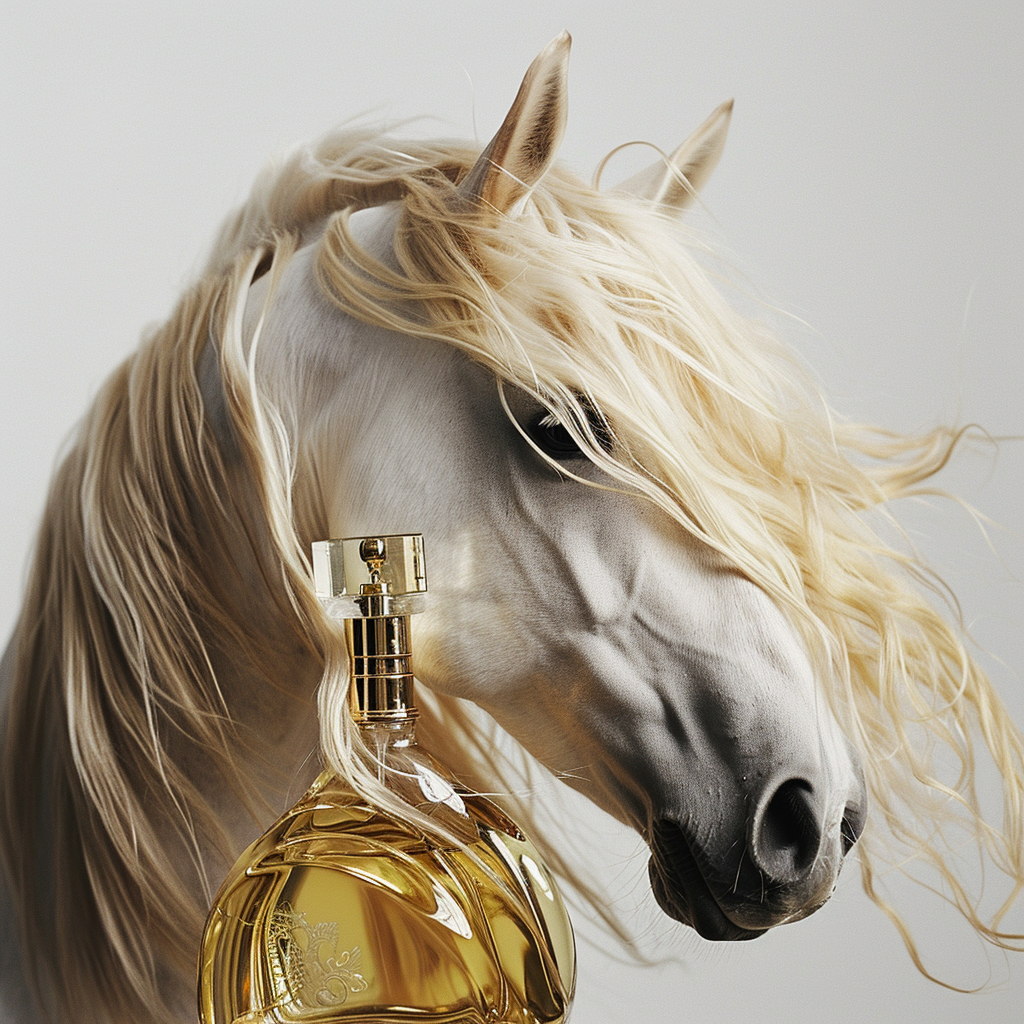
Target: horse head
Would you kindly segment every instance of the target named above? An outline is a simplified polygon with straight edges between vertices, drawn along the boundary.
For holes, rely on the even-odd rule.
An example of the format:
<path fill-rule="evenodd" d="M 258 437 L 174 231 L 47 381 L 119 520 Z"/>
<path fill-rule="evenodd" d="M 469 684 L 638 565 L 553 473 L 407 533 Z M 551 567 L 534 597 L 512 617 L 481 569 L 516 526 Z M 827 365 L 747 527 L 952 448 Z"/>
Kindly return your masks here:
<path fill-rule="evenodd" d="M 832 892 L 844 855 L 860 833 L 867 803 L 859 763 L 829 707 L 801 636 L 778 603 L 713 542 L 679 494 L 650 493 L 660 467 L 638 453 L 653 440 L 644 416 L 677 416 L 689 398 L 653 378 L 659 369 L 632 350 L 612 289 L 633 277 L 636 303 L 658 301 L 641 283 L 652 266 L 614 266 L 624 255 L 596 241 L 578 282 L 516 249 L 515 227 L 559 256 L 559 235 L 542 221 L 546 212 L 569 235 L 572 213 L 521 209 L 551 167 L 564 124 L 567 36 L 551 44 L 532 65 L 506 120 L 479 158 L 454 184 L 442 177 L 414 196 L 338 216 L 294 257 L 272 288 L 268 274 L 254 284 L 247 301 L 248 337 L 260 330 L 262 373 L 295 412 L 307 472 L 318 480 L 330 536 L 422 531 L 430 551 L 432 608 L 417 625 L 418 676 L 434 691 L 478 704 L 541 762 L 644 835 L 651 847 L 650 877 L 660 906 L 710 939 L 748 938 L 817 909 Z M 654 220 L 687 201 L 721 150 L 728 107 L 722 108 L 669 159 L 628 185 L 642 194 L 605 199 L 614 212 Z M 375 312 L 350 310 L 361 274 L 395 288 Z M 486 309 L 463 275 L 497 278 L 506 310 Z M 429 265 L 427 246 L 448 246 L 451 278 Z M 461 309 L 441 311 L 429 295 L 452 292 Z M 604 333 L 603 351 L 586 350 L 595 325 Z M 591 324 L 575 318 L 573 303 L 590 308 Z M 564 262 L 581 259 L 564 238 Z M 630 388 L 649 391 L 632 409 Z M 463 240 L 453 249 L 453 224 Z M 679 345 L 669 336 L 652 344 Z"/>

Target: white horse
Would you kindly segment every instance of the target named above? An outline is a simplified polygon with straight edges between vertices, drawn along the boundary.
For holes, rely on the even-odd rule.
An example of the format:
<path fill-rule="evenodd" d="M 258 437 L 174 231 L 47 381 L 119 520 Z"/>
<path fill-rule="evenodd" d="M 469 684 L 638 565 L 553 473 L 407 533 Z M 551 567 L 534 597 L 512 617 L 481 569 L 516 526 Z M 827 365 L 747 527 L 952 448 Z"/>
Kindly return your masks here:
<path fill-rule="evenodd" d="M 708 939 L 747 939 L 811 913 L 829 898 L 845 854 L 867 825 L 860 864 L 869 893 L 879 839 L 887 836 L 940 871 L 966 918 L 991 942 L 1013 949 L 1021 940 L 982 920 L 944 852 L 943 828 L 962 825 L 1018 888 L 1024 881 L 1022 739 L 954 631 L 921 595 L 922 567 L 873 533 L 869 515 L 936 472 L 957 442 L 953 431 L 896 440 L 838 425 L 766 329 L 731 312 L 688 251 L 676 219 L 718 160 L 730 111 L 724 105 L 671 156 L 615 190 L 592 189 L 552 163 L 564 127 L 568 36 L 550 43 L 530 68 L 506 120 L 481 155 L 455 144 L 401 142 L 354 130 L 336 133 L 268 174 L 222 233 L 206 271 L 166 322 L 112 375 L 52 485 L 22 616 L 5 660 L 0 1003 L 5 1021 L 162 1022 L 194 1020 L 194 975 L 200 930 L 214 890 L 239 851 L 300 794 L 323 758 L 371 800 L 385 800 L 347 716 L 344 644 L 314 600 L 307 555 L 312 539 L 377 532 L 423 532 L 430 554 L 432 605 L 417 626 L 417 664 L 429 703 L 424 742 L 478 787 L 508 789 L 511 770 L 491 745 L 488 729 L 501 727 L 537 761 L 645 836 L 658 904 Z M 1004 781 L 1005 820 L 986 824 L 971 789 L 977 728 Z M 537 835 L 572 883 L 555 838 Z M 950 752 L 963 772 L 942 774 Z"/>

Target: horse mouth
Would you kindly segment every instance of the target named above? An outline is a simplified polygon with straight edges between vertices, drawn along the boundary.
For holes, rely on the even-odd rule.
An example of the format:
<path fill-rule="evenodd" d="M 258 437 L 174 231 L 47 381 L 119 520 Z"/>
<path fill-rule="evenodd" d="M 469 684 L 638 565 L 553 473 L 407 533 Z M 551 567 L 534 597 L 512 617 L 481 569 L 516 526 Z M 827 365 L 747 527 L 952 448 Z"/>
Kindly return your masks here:
<path fill-rule="evenodd" d="M 655 826 L 651 844 L 653 852 L 649 862 L 649 875 L 653 893 L 660 908 L 670 917 L 693 928 L 702 938 L 713 941 L 746 941 L 763 935 L 767 929 L 749 929 L 736 924 L 724 913 L 710 888 L 682 830 L 674 826 L 666 828 Z"/>

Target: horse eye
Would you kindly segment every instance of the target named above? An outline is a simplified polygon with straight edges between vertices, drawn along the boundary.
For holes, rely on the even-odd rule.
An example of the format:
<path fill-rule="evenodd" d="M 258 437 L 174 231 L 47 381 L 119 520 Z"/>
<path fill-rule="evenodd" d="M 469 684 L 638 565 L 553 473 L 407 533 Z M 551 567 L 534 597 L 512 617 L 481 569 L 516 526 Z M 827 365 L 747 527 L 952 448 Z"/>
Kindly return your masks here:
<path fill-rule="evenodd" d="M 548 411 L 537 415 L 526 427 L 527 434 L 542 451 L 553 459 L 562 460 L 586 457 L 568 430 L 556 416 Z M 589 405 L 585 403 L 584 407 L 587 415 L 589 426 L 600 447 L 608 453 L 612 450 L 613 440 L 610 428 L 606 420 Z"/>
<path fill-rule="evenodd" d="M 576 442 L 562 423 L 552 413 L 542 413 L 526 426 L 526 431 L 531 440 L 547 455 L 557 460 L 583 457 L 583 454 Z"/>

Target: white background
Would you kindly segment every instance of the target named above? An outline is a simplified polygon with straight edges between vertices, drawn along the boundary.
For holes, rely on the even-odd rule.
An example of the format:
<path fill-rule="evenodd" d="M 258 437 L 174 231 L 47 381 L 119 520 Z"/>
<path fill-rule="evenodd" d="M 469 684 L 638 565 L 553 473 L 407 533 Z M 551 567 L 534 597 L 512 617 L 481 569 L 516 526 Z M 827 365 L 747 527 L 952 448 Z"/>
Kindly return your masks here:
<path fill-rule="evenodd" d="M 270 154 L 367 109 L 389 118 L 425 114 L 441 119 L 416 131 L 487 139 L 498 125 L 531 58 L 562 27 L 573 32 L 570 125 L 561 156 L 587 177 L 606 150 L 634 138 L 672 149 L 719 101 L 735 95 L 737 108 L 724 160 L 705 194 L 709 225 L 762 293 L 811 325 L 786 328 L 846 414 L 906 430 L 951 420 L 980 422 L 994 434 L 1024 434 L 1022 326 L 1024 195 L 1024 8 L 1018 3 L 739 3 L 466 3 L 136 3 L 8 3 L 0 17 L 3 261 L 0 327 L 0 572 L 0 630 L 13 625 L 27 554 L 58 446 L 116 361 L 133 348 L 142 326 L 166 314 L 227 210 L 243 199 L 254 174 Z M 638 909 L 636 924 L 658 936 L 668 965 L 646 970 L 615 963 L 581 942 L 582 968 L 574 1024 L 660 1021 L 1019 1022 L 1024 1004 L 1024 955 L 991 958 L 991 990 L 973 997 L 947 993 L 917 976 L 890 924 L 861 896 L 852 864 L 834 901 L 813 918 L 739 947 L 710 946 Z M 903 509 L 916 540 L 952 583 L 998 687 L 1024 723 L 1024 549 L 1020 503 L 1024 442 L 1006 442 L 996 459 L 980 454 L 963 458 L 945 480 L 995 521 L 990 552 L 967 514 L 950 504 Z M 979 985 L 989 979 L 989 959 L 929 898 L 910 901 L 932 964 L 960 984 Z M 601 822 L 587 820 L 591 844 L 631 908 L 645 888 L 644 860 L 624 856 L 631 842 Z"/>

